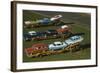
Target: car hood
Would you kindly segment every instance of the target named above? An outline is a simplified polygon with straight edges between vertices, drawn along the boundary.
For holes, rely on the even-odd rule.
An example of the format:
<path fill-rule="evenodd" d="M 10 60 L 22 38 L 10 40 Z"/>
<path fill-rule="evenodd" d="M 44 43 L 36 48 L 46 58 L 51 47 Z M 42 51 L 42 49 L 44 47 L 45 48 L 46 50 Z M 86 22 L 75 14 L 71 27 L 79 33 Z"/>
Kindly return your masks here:
<path fill-rule="evenodd" d="M 70 40 L 65 40 L 66 43 L 68 43 L 75 42 L 73 41 L 69 39 Z"/>

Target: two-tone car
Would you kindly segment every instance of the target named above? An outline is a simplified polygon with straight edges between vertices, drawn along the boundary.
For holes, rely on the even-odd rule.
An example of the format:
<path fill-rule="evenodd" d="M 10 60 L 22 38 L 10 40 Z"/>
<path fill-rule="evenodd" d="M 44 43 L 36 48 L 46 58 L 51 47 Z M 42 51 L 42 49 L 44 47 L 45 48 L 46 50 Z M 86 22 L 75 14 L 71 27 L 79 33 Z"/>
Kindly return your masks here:
<path fill-rule="evenodd" d="M 58 41 L 53 43 L 54 44 L 49 44 L 48 48 L 49 46 L 49 50 L 60 50 L 65 48 L 66 47 L 67 47 L 72 44 L 79 43 L 83 41 L 83 37 L 81 36 L 73 36 L 63 42 Z"/>
<path fill-rule="evenodd" d="M 64 42 L 57 41 L 57 42 L 52 43 L 54 44 L 49 44 L 48 48 L 49 46 L 49 50 L 59 50 L 63 49 L 68 45 Z"/>
<path fill-rule="evenodd" d="M 73 36 L 66 40 L 65 41 L 66 44 L 71 45 L 69 44 L 79 43 L 83 41 L 83 37 L 81 36 L 76 35 L 74 36 Z"/>

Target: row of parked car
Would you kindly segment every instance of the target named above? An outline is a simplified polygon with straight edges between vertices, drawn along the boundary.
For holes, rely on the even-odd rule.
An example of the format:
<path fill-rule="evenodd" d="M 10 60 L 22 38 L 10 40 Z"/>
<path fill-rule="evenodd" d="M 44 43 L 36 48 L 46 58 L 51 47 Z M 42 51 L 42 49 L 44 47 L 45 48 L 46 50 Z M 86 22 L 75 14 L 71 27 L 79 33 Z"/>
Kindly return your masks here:
<path fill-rule="evenodd" d="M 50 29 L 45 31 L 38 32 L 34 31 L 30 31 L 27 33 L 25 33 L 23 34 L 24 40 L 25 41 L 37 40 L 41 40 L 49 38 L 60 38 L 62 33 L 63 34 L 64 34 L 68 36 L 68 35 L 72 33 L 68 30 L 70 29 L 64 28 L 65 29 L 60 28 L 55 30 L 54 29 Z"/>
<path fill-rule="evenodd" d="M 28 56 L 33 55 L 38 53 L 42 53 L 44 51 L 50 51 L 63 50 L 67 47 L 71 45 L 71 44 L 80 43 L 82 42 L 84 38 L 83 37 L 79 35 L 74 35 L 76 36 L 73 36 L 67 39 L 63 42 L 59 41 L 54 42 L 50 44 L 46 44 L 42 43 L 33 44 L 32 47 L 28 48 L 25 49 L 25 51 Z"/>
<path fill-rule="evenodd" d="M 46 31 L 39 32 L 33 31 L 29 31 L 28 33 L 24 33 L 24 41 L 37 40 L 42 40 L 47 38 L 47 36 L 57 36 L 58 35 L 56 31 L 54 30 L 48 30 Z"/>
<path fill-rule="evenodd" d="M 37 19 L 39 20 L 33 21 L 25 21 L 24 23 L 26 28 L 27 27 L 37 27 L 42 26 L 55 25 L 57 24 L 57 26 L 60 22 L 61 24 L 64 23 L 60 21 L 60 18 L 62 18 L 62 15 L 56 15 L 56 16 L 49 18 Z"/>

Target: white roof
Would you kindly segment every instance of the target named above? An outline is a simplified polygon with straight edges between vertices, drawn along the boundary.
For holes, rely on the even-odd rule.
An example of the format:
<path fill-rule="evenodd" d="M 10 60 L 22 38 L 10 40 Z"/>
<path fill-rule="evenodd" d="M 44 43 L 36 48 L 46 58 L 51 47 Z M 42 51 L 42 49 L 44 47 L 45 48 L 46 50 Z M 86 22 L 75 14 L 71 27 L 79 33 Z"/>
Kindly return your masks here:
<path fill-rule="evenodd" d="M 58 15 L 58 17 L 62 17 L 62 15 Z"/>
<path fill-rule="evenodd" d="M 25 21 L 25 24 L 31 24 L 33 22 L 31 21 Z"/>
<path fill-rule="evenodd" d="M 49 20 L 53 21 L 62 17 L 62 15 L 57 15 L 53 17 Z"/>
<path fill-rule="evenodd" d="M 61 29 L 68 28 L 68 26 L 66 25 L 64 25 L 60 27 L 63 28 Z"/>
<path fill-rule="evenodd" d="M 55 42 L 53 43 L 55 44 L 63 44 L 59 41 Z"/>
<path fill-rule="evenodd" d="M 36 31 L 29 31 L 28 33 L 32 34 L 30 33 L 36 33 Z"/>

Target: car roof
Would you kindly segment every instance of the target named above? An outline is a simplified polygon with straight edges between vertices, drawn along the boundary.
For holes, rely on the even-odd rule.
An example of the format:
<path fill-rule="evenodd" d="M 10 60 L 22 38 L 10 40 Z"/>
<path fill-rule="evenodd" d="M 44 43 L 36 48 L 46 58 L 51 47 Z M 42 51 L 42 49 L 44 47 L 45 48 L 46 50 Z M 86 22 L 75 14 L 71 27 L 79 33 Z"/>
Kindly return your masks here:
<path fill-rule="evenodd" d="M 64 25 L 60 27 L 63 28 L 61 29 L 68 28 L 68 25 Z"/>
<path fill-rule="evenodd" d="M 72 39 L 79 38 L 81 36 L 71 36 L 73 37 L 69 37 Z"/>
<path fill-rule="evenodd" d="M 35 43 L 37 44 L 33 44 L 32 47 L 36 47 L 45 46 L 49 46 L 47 44 L 43 43 Z"/>
<path fill-rule="evenodd" d="M 68 39 L 64 41 L 66 42 L 72 42 L 74 38 L 75 39 L 81 37 L 79 36 L 73 36 Z"/>
<path fill-rule="evenodd" d="M 55 42 L 53 43 L 55 44 L 61 44 L 63 42 L 57 41 Z"/>
<path fill-rule="evenodd" d="M 30 31 L 27 33 L 36 33 L 36 31 Z"/>

